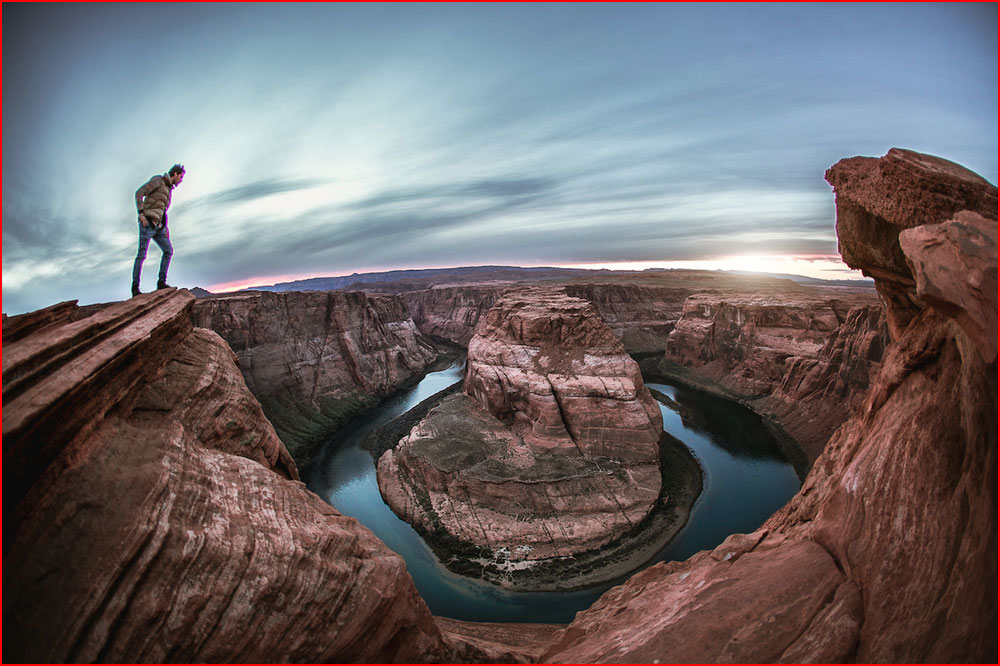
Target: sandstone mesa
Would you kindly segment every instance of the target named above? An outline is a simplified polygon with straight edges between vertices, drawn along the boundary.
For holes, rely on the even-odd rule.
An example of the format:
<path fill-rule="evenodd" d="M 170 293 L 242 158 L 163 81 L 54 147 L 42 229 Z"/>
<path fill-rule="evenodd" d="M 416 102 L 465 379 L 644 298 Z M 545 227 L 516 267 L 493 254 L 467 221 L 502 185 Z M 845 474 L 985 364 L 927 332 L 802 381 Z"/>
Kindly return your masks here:
<path fill-rule="evenodd" d="M 507 569 L 510 584 L 539 561 L 573 557 L 608 544 L 645 521 L 660 496 L 659 440 L 663 430 L 659 409 L 643 383 L 639 368 L 590 304 L 555 288 L 529 288 L 509 291 L 481 318 L 469 343 L 463 394 L 448 398 L 432 410 L 394 449 L 382 454 L 378 464 L 379 487 L 390 508 L 430 536 L 444 536 L 480 550 L 487 559 L 500 557 L 492 566 Z"/>

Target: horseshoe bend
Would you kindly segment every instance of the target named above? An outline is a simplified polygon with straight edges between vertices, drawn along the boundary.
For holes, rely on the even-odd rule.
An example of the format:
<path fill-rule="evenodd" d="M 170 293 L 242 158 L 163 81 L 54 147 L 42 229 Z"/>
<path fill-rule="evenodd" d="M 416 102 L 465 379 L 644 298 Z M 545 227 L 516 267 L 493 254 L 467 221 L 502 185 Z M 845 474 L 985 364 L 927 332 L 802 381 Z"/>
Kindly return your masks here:
<path fill-rule="evenodd" d="M 997 189 L 985 179 L 945 159 L 894 148 L 881 158 L 851 157 L 825 173 L 835 193 L 839 247 L 846 262 L 874 279 L 874 289 L 707 272 L 464 273 L 434 282 L 390 282 L 324 291 L 245 292 L 201 297 L 168 288 L 121 302 L 81 307 L 70 301 L 3 321 L 4 656 L 7 661 L 324 662 L 857 662 L 996 661 Z M 440 559 L 499 585 L 568 590 L 578 575 L 600 575 L 600 553 L 641 548 L 683 523 L 701 484 L 696 462 L 684 463 L 685 446 L 664 436 L 660 407 L 647 385 L 666 378 L 740 403 L 762 415 L 802 480 L 801 489 L 761 525 L 681 560 L 652 563 L 613 587 L 567 624 L 480 623 L 435 616 L 418 592 L 403 560 L 365 526 L 323 501 L 302 482 L 325 442 L 455 354 L 467 355 L 462 382 L 381 431 L 377 483 L 388 506 L 421 531 Z M 679 496 L 686 505 L 658 523 L 658 512 Z"/>
<path fill-rule="evenodd" d="M 537 589 L 566 589 L 600 577 L 601 548 L 630 534 L 629 540 L 669 540 L 670 532 L 661 521 L 646 521 L 666 497 L 661 497 L 660 439 L 663 432 L 659 408 L 644 385 L 638 366 L 587 300 L 570 297 L 560 288 L 527 287 L 506 293 L 480 321 L 469 344 L 464 391 L 439 403 L 404 438 L 379 458 L 378 485 L 389 506 L 428 537 L 453 569 L 478 570 L 480 575 L 506 586 Z M 696 484 L 697 463 L 661 470 L 688 485 Z M 622 573 L 612 566 L 608 580 Z"/>

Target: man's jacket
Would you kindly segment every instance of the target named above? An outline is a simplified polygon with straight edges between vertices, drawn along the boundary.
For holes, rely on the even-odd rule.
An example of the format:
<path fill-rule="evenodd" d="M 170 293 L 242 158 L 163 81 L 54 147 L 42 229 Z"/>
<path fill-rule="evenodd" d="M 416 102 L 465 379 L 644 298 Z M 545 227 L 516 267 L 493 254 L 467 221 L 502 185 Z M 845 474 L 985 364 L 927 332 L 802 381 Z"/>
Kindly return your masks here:
<path fill-rule="evenodd" d="M 164 218 L 166 211 L 170 204 L 172 189 L 168 175 L 155 175 L 135 192 L 137 210 L 139 214 L 144 214 L 149 222 L 156 226 L 161 226 L 161 222 Z"/>

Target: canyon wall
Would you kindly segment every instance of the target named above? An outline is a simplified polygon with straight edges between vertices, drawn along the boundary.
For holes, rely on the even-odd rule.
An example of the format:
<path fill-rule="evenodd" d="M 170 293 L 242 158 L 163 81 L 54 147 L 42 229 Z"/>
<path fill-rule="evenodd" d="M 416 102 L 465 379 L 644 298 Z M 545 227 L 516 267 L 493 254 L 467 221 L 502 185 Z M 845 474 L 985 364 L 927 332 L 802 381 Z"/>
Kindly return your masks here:
<path fill-rule="evenodd" d="M 673 275 L 656 275 L 611 279 L 605 282 L 583 281 L 557 285 L 569 295 L 589 301 L 596 311 L 623 344 L 628 354 L 642 354 L 663 351 L 669 334 L 680 317 L 685 299 L 694 292 L 720 282 L 732 283 L 732 279 L 722 280 L 710 274 L 697 273 L 697 279 L 680 279 Z M 431 289 L 400 293 L 421 333 L 467 347 L 480 320 L 492 307 L 504 292 L 541 285 L 537 283 L 524 282 L 517 285 L 492 283 L 437 286 Z"/>
<path fill-rule="evenodd" d="M 803 450 L 810 465 L 819 455 L 827 440 L 866 393 L 872 376 L 879 366 L 888 337 L 884 316 L 875 293 L 866 289 L 828 288 L 781 293 L 753 293 L 709 290 L 691 295 L 684 303 L 683 312 L 668 338 L 662 364 L 646 364 L 653 370 L 720 391 L 775 419 L 789 432 Z"/>
<path fill-rule="evenodd" d="M 351 294 L 234 295 L 194 306 L 186 293 L 169 289 L 85 310 L 70 303 L 4 321 L 3 405 L 4 501 L 4 658 L 9 661 L 348 662 L 474 660 L 488 655 L 559 662 L 996 662 L 997 189 L 967 169 L 938 158 L 895 149 L 883 158 L 844 159 L 826 173 L 836 193 L 840 247 L 846 262 L 875 278 L 884 309 L 818 303 L 787 327 L 761 303 L 722 288 L 708 305 L 721 319 L 700 319 L 710 345 L 677 348 L 719 352 L 736 363 L 733 388 L 769 393 L 766 399 L 822 405 L 841 398 L 856 406 L 818 458 L 800 492 L 755 534 L 738 535 L 685 561 L 654 565 L 613 589 L 541 648 L 554 626 L 531 632 L 531 649 L 518 649 L 519 634 L 463 623 L 435 623 L 398 558 L 364 528 L 322 502 L 298 481 L 297 466 L 246 385 L 250 380 L 307 396 L 316 427 L 299 433 L 306 440 L 350 411 L 323 411 L 324 397 L 360 406 L 432 357 L 397 300 Z M 442 449 L 457 472 L 481 462 L 485 474 L 501 463 L 524 470 L 523 444 L 534 441 L 560 453 L 608 427 L 583 398 L 598 383 L 556 365 L 515 393 L 509 379 L 539 357 L 513 344 L 477 370 L 465 400 L 489 421 L 488 436 L 511 433 L 494 460 L 469 461 Z M 626 458 L 641 427 L 630 427 L 604 451 L 608 460 Z M 572 512 L 582 506 L 573 490 L 545 506 Z M 219 336 L 190 321 L 220 322 L 244 368 Z M 532 327 L 498 314 L 500 329 L 519 335 Z M 604 378 L 599 385 L 608 400 L 628 382 Z M 583 328 L 563 325 L 557 334 L 571 340 Z M 430 422 L 410 435 L 419 440 L 438 427 Z M 468 434 L 438 430 L 444 443 Z M 761 350 L 783 370 L 759 364 Z M 677 318 L 678 345 L 688 325 Z M 720 359 L 700 358 L 699 372 Z M 445 483 L 440 496 L 461 496 Z"/>
<path fill-rule="evenodd" d="M 654 375 L 670 377 L 728 395 L 777 422 L 791 438 L 786 446 L 803 476 L 821 451 L 824 444 L 864 395 L 887 342 L 887 328 L 877 292 L 867 286 L 800 285 L 787 279 L 758 276 L 724 275 L 694 271 L 653 271 L 596 281 L 577 281 L 562 286 L 568 295 L 589 301 L 630 355 L 645 356 L 643 368 Z M 525 282 L 519 286 L 489 284 L 445 286 L 399 294 L 410 309 L 421 333 L 467 347 L 477 325 L 505 290 L 532 287 Z M 660 364 L 648 355 L 663 353 Z"/>
<path fill-rule="evenodd" d="M 662 425 L 659 409 L 644 386 L 638 367 L 587 301 L 568 296 L 560 289 L 520 288 L 504 296 L 480 321 L 469 347 L 464 394 L 444 399 L 395 448 L 383 454 L 378 463 L 379 488 L 394 511 L 436 540 L 448 539 L 484 550 L 486 557 L 503 555 L 494 566 L 504 570 L 513 585 L 523 578 L 539 583 L 532 570 L 539 561 L 574 557 L 610 543 L 646 519 L 660 494 L 659 441 Z"/>
<path fill-rule="evenodd" d="M 232 352 L 216 333 L 190 325 L 193 296 L 174 290 L 162 290 L 108 306 L 83 319 L 49 325 L 4 346 L 4 518 L 3 603 L 5 661 L 242 662 L 411 661 L 448 658 L 444 640 L 399 558 L 353 519 L 342 516 L 299 483 L 295 464 L 246 386 Z"/>
<path fill-rule="evenodd" d="M 566 286 L 566 294 L 589 301 L 621 342 L 628 354 L 641 354 L 663 351 L 665 342 L 677 321 L 685 299 L 691 292 L 691 286 L 659 286 L 649 284 L 575 283 Z"/>
<path fill-rule="evenodd" d="M 416 380 L 438 356 L 436 348 L 418 332 L 403 302 L 393 296 L 348 292 L 243 292 L 197 300 L 191 316 L 195 325 L 217 331 L 235 352 L 248 387 L 259 400 L 280 437 L 301 465 L 309 459 L 309 450 L 354 415 L 377 404 L 380 399 Z"/>
<path fill-rule="evenodd" d="M 503 292 L 509 289 L 511 285 L 469 285 L 467 286 L 444 286 L 418 291 L 403 292 L 399 296 L 406 304 L 415 324 L 423 335 L 439 338 L 466 348 L 481 318 L 494 304 Z"/>
<path fill-rule="evenodd" d="M 847 262 L 873 276 L 886 303 L 890 342 L 863 402 L 833 436 L 798 494 L 754 535 L 733 535 L 717 548 L 681 562 L 655 565 L 610 591 L 575 619 L 542 657 L 551 662 L 841 662 L 996 662 L 997 539 L 996 188 L 972 172 L 939 158 L 894 149 L 884 157 L 844 159 L 826 173 L 836 192 L 840 245 Z"/>

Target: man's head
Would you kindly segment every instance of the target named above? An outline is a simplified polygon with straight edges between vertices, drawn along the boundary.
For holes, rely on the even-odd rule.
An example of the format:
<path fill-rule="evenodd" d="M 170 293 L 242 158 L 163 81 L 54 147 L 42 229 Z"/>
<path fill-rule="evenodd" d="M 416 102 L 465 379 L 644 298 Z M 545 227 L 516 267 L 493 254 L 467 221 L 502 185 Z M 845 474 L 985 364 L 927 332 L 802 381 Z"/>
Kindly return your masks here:
<path fill-rule="evenodd" d="M 184 166 L 180 164 L 175 164 L 169 169 L 168 174 L 171 184 L 175 186 L 181 183 L 186 172 Z"/>

